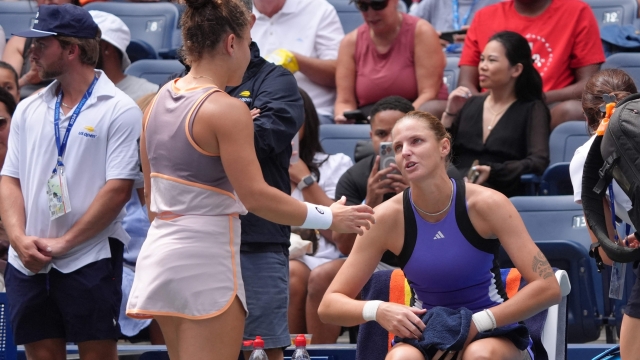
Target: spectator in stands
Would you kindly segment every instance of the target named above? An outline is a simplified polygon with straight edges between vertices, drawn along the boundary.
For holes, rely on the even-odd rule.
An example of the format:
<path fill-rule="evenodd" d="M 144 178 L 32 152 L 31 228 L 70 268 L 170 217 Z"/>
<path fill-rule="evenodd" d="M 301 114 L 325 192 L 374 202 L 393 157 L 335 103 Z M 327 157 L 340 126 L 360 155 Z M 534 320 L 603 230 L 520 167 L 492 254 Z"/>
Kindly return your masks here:
<path fill-rule="evenodd" d="M 341 43 L 336 74 L 337 96 L 335 107 L 335 123 L 347 123 L 343 113 L 349 110 L 361 109 L 365 115 L 369 115 L 370 108 L 378 101 L 389 96 L 398 95 L 412 102 L 415 108 L 432 99 L 446 99 L 447 89 L 443 81 L 443 72 L 445 65 L 445 57 L 440 46 L 437 33 L 428 22 L 407 14 L 397 11 L 398 0 L 357 0 L 356 4 L 364 17 L 365 23 L 347 35 Z"/>
<path fill-rule="evenodd" d="M 0 168 L 2 168 L 7 152 L 8 137 L 11 124 L 11 120 L 16 107 L 16 102 L 13 95 L 0 86 Z M 0 292 L 5 292 L 4 273 L 7 264 L 10 241 L 1 219 L 0 222 Z"/>
<path fill-rule="evenodd" d="M 476 12 L 483 7 L 494 4 L 503 0 L 422 0 L 414 9 L 410 14 L 421 18 L 429 22 L 441 36 L 442 33 L 468 29 L 471 22 Z M 455 43 L 453 44 L 446 39 L 440 38 L 441 45 L 447 49 L 447 52 L 456 53 L 461 51 L 466 34 L 454 34 L 452 37 Z M 450 47 L 449 45 L 455 45 Z"/>
<path fill-rule="evenodd" d="M 10 315 L 17 344 L 25 344 L 27 358 L 65 358 L 67 342 L 77 342 L 81 358 L 117 359 L 116 341 L 121 333 L 116 317 L 121 300 L 122 253 L 124 245 L 129 239 L 120 224 L 124 214 L 123 207 L 129 198 L 138 170 L 137 139 L 140 135 L 142 112 L 130 98 L 118 91 L 110 80 L 94 67 L 98 58 L 100 30 L 86 10 L 71 4 L 58 5 L 41 5 L 33 28 L 15 35 L 35 38 L 32 56 L 40 79 L 56 79 L 50 86 L 21 103 L 12 120 L 7 157 L 1 172 L 0 193 L 0 211 L 11 242 L 8 267 L 5 273 Z M 59 122 L 67 129 L 61 134 Z"/>
<path fill-rule="evenodd" d="M 478 11 L 468 31 L 460 61 L 459 86 L 467 87 L 474 96 L 480 91 L 477 68 L 482 50 L 488 42 L 490 37 L 499 31 L 506 30 L 517 32 L 525 37 L 531 46 L 535 67 L 542 77 L 546 103 L 551 107 L 551 129 L 566 121 L 583 118 L 579 99 L 587 79 L 599 69 L 600 65 L 605 59 L 600 37 L 598 24 L 589 6 L 580 0 L 515 0 L 501 2 L 484 8 Z M 430 103 L 421 109 L 440 116 L 444 108 L 444 103 Z"/>
<path fill-rule="evenodd" d="M 319 115 L 321 123 L 333 123 L 333 107 L 335 100 L 336 61 L 340 42 L 344 36 L 343 29 L 334 7 L 325 0 L 254 0 L 253 12 L 256 17 L 256 21 L 251 31 L 252 37 L 269 60 L 283 65 L 294 73 L 299 86 L 308 93 L 313 101 Z"/>
<path fill-rule="evenodd" d="M 20 101 L 19 84 L 18 76 L 14 68 L 9 64 L 3 61 L 0 61 L 0 86 L 9 92 L 14 98 L 16 104 Z"/>
<path fill-rule="evenodd" d="M 462 174 L 466 174 L 471 170 L 471 181 L 500 191 L 508 197 L 524 194 L 524 186 L 519 180 L 521 175 L 528 173 L 542 174 L 549 162 L 549 111 L 543 100 L 542 80 L 531 61 L 531 50 L 527 41 L 524 37 L 514 32 L 506 31 L 495 34 L 489 41 L 480 57 L 478 68 L 480 85 L 488 91 L 484 94 L 472 96 L 468 88 L 462 86 L 451 92 L 442 121 L 449 130 L 453 138 L 452 146 L 454 157 L 454 164 Z"/>
<path fill-rule="evenodd" d="M 450 138 L 441 122 L 430 113 L 411 112 L 397 122 L 392 132 L 396 163 L 411 185 L 401 196 L 396 196 L 376 208 L 377 223 L 357 239 L 351 253 L 324 296 L 318 313 L 323 321 L 344 326 L 353 326 L 374 320 L 386 330 L 403 339 L 394 345 L 386 356 L 386 360 L 462 359 L 533 359 L 530 335 L 519 322 L 561 301 L 560 286 L 548 261 L 530 237 L 517 211 L 507 198 L 490 189 L 450 179 L 446 171 L 451 152 Z M 410 306 L 380 301 L 360 301 L 355 299 L 374 271 L 383 254 L 388 251 L 396 254 L 414 296 L 415 304 Z M 501 244 L 528 284 L 508 300 L 504 283 L 495 278 L 500 275 L 497 257 Z M 441 330 L 443 335 L 424 339 L 423 332 L 427 326 L 433 331 Z M 441 314 L 442 318 L 435 317 L 425 326 L 422 316 L 432 311 Z M 457 313 L 448 318 L 443 307 Z M 446 351 L 449 347 L 462 349 L 453 353 Z M 452 339 L 450 343 L 441 339 Z"/>
<path fill-rule="evenodd" d="M 328 206 L 333 203 L 337 183 L 343 173 L 349 169 L 353 164 L 350 157 L 342 153 L 327 155 L 321 145 L 319 139 L 319 120 L 311 99 L 304 91 L 300 90 L 304 103 L 305 114 L 303 127 L 299 130 L 299 160 L 291 164 L 289 168 L 289 173 L 291 180 L 292 196 L 297 199 Z M 308 326 L 306 318 L 310 316 L 317 319 L 317 307 L 306 306 L 312 302 L 307 299 L 307 287 L 310 273 L 319 266 L 340 257 L 340 252 L 332 241 L 332 232 L 320 229 L 319 233 L 317 249 L 313 256 L 305 255 L 289 262 L 289 307 L 288 314 L 289 330 L 291 334 L 310 333 L 314 335 L 315 343 L 323 340 L 324 336 L 319 330 Z M 312 319 L 311 324 L 315 324 Z"/>
<path fill-rule="evenodd" d="M 606 69 L 596 73 L 589 78 L 585 86 L 582 96 L 582 105 L 590 133 L 593 135 L 586 143 L 577 149 L 570 163 L 570 169 L 571 179 L 574 191 L 574 201 L 581 205 L 583 169 L 589 151 L 595 138 L 595 132 L 605 115 L 604 108 L 608 102 L 617 102 L 632 94 L 637 93 L 637 88 L 632 78 L 625 71 L 618 69 Z M 640 353 L 640 343 L 637 338 L 640 333 L 640 267 L 635 267 L 634 272 L 637 277 L 625 307 L 620 334 L 620 351 L 623 359 L 632 359 Z M 632 224 L 627 213 L 632 207 L 632 201 L 613 179 L 612 184 L 615 201 L 616 216 L 628 224 Z M 610 209 L 610 203 L 607 195 L 603 204 L 603 212 L 608 220 L 607 225 L 610 237 L 613 242 L 613 235 L 616 230 L 611 226 Z M 637 248 L 640 244 L 633 233 L 625 237 L 619 236 L 622 240 L 619 244 Z M 604 252 L 597 248 L 604 263 L 608 265 L 613 265 L 611 261 Z M 587 226 L 592 242 L 599 241 Z"/>
<path fill-rule="evenodd" d="M 159 86 L 144 79 L 129 75 L 124 74 L 124 71 L 131 63 L 126 51 L 131 39 L 130 31 L 126 24 L 119 18 L 112 14 L 101 11 L 93 10 L 89 11 L 93 18 L 100 28 L 102 33 L 100 45 L 100 56 L 96 68 L 103 70 L 108 77 L 117 87 L 128 95 L 135 101 L 148 94 L 158 92 Z"/>
<path fill-rule="evenodd" d="M 12 36 L 7 43 L 2 54 L 2 60 L 10 64 L 20 76 L 18 85 L 20 89 L 20 98 L 24 98 L 30 95 L 35 91 L 40 89 L 49 84 L 52 80 L 47 80 L 41 79 L 38 75 L 38 70 L 33 66 L 33 62 L 30 57 L 33 42 L 32 38 L 25 38 L 16 36 Z M 37 6 L 46 5 L 58 5 L 70 3 L 76 5 L 80 5 L 78 0 L 36 0 Z"/>

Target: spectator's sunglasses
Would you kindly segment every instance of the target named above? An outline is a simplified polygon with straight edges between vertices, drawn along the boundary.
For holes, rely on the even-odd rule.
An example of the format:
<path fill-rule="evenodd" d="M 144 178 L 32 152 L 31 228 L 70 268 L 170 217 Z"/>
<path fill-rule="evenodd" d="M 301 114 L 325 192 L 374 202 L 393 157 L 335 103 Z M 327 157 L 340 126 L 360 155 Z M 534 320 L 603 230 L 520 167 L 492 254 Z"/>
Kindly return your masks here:
<path fill-rule="evenodd" d="M 368 2 L 362 1 L 355 1 L 356 6 L 361 12 L 365 12 L 368 11 L 369 7 L 374 11 L 378 11 L 382 10 L 386 8 L 388 4 L 388 0 L 372 0 Z"/>

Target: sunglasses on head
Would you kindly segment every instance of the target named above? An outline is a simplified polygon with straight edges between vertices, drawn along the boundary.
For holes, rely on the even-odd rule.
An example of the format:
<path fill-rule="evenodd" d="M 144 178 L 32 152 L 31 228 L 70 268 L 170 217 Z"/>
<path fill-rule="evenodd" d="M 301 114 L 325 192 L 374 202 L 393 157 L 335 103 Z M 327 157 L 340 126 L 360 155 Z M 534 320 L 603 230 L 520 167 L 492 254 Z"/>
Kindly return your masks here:
<path fill-rule="evenodd" d="M 388 4 L 388 0 L 383 0 L 381 1 L 372 1 L 368 2 L 360 1 L 355 1 L 356 6 L 360 11 L 365 12 L 370 8 L 375 11 L 379 11 L 384 9 L 386 8 Z"/>

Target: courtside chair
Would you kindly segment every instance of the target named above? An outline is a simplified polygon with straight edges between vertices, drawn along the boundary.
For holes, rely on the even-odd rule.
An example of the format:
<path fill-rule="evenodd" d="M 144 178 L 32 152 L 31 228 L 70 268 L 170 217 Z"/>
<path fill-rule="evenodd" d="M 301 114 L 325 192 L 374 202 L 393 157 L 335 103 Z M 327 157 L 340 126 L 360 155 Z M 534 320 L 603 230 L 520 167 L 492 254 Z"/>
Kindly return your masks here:
<path fill-rule="evenodd" d="M 354 151 L 359 140 L 370 140 L 370 125 L 350 124 L 325 124 L 320 126 L 319 136 L 321 145 L 327 154 L 331 154 L 342 153 L 350 157 L 355 162 Z"/>
<path fill-rule="evenodd" d="M 640 53 L 625 53 L 621 52 L 609 56 L 603 64 L 601 69 L 608 69 L 613 68 L 620 69 L 628 73 L 633 79 L 636 84 L 640 84 Z"/>
<path fill-rule="evenodd" d="M 34 1 L 0 1 L 0 26 L 2 26 L 7 40 L 12 36 L 11 34 L 19 31 L 23 31 L 31 28 L 37 12 L 37 3 Z"/>
<path fill-rule="evenodd" d="M 455 56 L 447 56 L 446 61 L 446 65 L 444 71 L 444 76 L 443 81 L 447 86 L 449 93 L 456 89 L 458 85 L 459 67 L 458 65 L 459 61 L 459 57 Z"/>

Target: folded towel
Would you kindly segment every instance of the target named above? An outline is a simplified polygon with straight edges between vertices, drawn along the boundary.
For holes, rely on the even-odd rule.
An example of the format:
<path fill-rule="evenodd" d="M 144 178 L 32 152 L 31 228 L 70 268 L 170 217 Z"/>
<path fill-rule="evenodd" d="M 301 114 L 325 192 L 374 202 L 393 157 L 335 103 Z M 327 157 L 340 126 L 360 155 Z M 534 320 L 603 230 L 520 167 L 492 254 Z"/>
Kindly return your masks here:
<path fill-rule="evenodd" d="M 437 350 L 448 351 L 461 351 L 469 334 L 472 312 L 464 307 L 457 310 L 441 307 L 434 307 L 425 314 L 422 319 L 426 327 L 423 333 L 423 338 L 419 340 L 402 338 L 398 337 L 394 338 L 394 342 L 403 342 L 411 345 L 417 348 L 422 352 L 426 359 L 431 359 Z M 512 341 L 518 349 L 524 350 L 529 346 L 530 340 L 529 333 L 526 327 L 522 324 L 518 323 L 497 328 L 492 331 L 480 333 L 475 338 L 480 339 L 491 337 L 505 337 Z"/>

